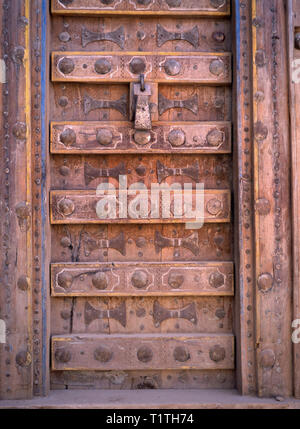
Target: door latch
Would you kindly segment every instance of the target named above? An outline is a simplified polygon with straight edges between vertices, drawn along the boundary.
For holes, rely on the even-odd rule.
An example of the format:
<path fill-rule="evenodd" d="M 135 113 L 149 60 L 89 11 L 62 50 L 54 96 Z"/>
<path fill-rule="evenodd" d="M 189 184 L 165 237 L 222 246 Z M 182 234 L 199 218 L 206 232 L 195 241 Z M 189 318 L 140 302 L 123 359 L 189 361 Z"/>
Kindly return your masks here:
<path fill-rule="evenodd" d="M 145 83 L 144 75 L 141 73 L 140 79 L 140 83 L 135 83 L 133 86 L 133 92 L 135 100 L 135 110 L 134 125 L 134 129 L 138 131 L 149 131 L 152 129 L 151 114 L 150 106 L 151 86 Z"/>

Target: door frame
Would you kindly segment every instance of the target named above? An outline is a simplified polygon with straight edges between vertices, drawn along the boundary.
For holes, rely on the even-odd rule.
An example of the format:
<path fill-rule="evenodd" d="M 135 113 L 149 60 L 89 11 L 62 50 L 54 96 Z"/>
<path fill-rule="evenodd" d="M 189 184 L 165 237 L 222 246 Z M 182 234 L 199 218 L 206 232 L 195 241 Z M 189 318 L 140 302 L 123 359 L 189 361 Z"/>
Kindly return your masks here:
<path fill-rule="evenodd" d="M 234 87 L 233 91 L 234 155 L 234 186 L 235 312 L 236 360 L 237 388 L 242 395 L 277 396 L 291 396 L 295 390 L 293 383 L 296 355 L 292 356 L 291 328 L 292 316 L 292 273 L 290 195 L 290 146 L 288 109 L 287 36 L 286 0 L 231 0 L 234 26 Z M 49 307 L 49 270 L 50 252 L 46 244 L 50 237 L 48 201 L 49 155 L 47 99 L 49 76 L 49 57 L 48 53 L 50 12 L 49 0 L 4 0 L 0 28 L 2 34 L 0 86 L 2 91 L 1 141 L 5 142 L 2 148 L 1 165 L 1 192 L 4 196 L 4 203 L 0 209 L 4 249 L 0 254 L 4 286 L 0 291 L 0 317 L 6 325 L 6 342 L 0 345 L 0 399 L 29 399 L 34 395 L 41 396 L 49 394 Z M 273 81 L 277 88 L 275 96 L 269 90 Z M 270 320 L 270 313 L 275 321 L 273 325 Z"/>

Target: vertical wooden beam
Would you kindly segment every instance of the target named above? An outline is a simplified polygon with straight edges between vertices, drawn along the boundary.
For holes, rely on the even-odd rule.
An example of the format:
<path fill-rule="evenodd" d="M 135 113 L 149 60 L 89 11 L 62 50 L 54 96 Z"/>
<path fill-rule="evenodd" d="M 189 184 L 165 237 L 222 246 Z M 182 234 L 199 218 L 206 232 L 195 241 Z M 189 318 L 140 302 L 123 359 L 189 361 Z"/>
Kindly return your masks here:
<path fill-rule="evenodd" d="M 49 286 L 50 236 L 48 213 L 48 200 L 49 160 L 48 155 L 49 151 L 47 110 L 48 100 L 49 64 L 48 55 L 47 36 L 49 17 L 49 0 L 31 0 L 31 39 L 32 43 L 31 58 L 32 68 L 31 72 L 32 88 L 32 167 L 32 196 L 33 254 L 33 394 L 39 396 L 46 395 L 49 391 L 49 370 L 50 366 L 49 339 L 50 324 L 49 319 Z"/>
<path fill-rule="evenodd" d="M 5 62 L 6 83 L 2 83 L 1 142 L 1 191 L 3 204 L 1 206 L 2 237 L 1 248 L 1 274 L 0 319 L 4 319 L 6 326 L 6 339 L 5 344 L 0 344 L 0 360 L 1 364 L 0 385 L 0 398 L 31 398 L 32 394 L 32 239 L 32 220 L 31 211 L 32 207 L 31 184 L 31 97 L 30 62 L 30 0 L 4 0 L 2 4 L 2 30 L 1 57 Z"/>
<path fill-rule="evenodd" d="M 293 308 L 293 318 L 295 321 L 295 328 L 300 326 L 296 321 L 300 319 L 300 175 L 300 106 L 300 50 L 297 46 L 296 41 L 296 36 L 300 31 L 300 27 L 297 26 L 296 17 L 300 18 L 300 7 L 295 0 L 288 0 L 288 7 L 287 19 L 288 39 L 289 67 L 290 101 L 291 139 L 292 171 L 292 192 L 293 214 Z M 300 343 L 297 343 L 298 338 L 296 338 L 293 345 L 294 365 L 293 370 L 294 390 L 294 394 L 297 399 L 300 399 Z"/>
<path fill-rule="evenodd" d="M 234 111 L 235 139 L 237 146 L 234 152 L 234 170 L 236 175 L 234 192 L 235 198 L 235 239 L 236 295 L 235 304 L 236 310 L 235 327 L 237 354 L 237 386 L 241 394 L 247 395 L 256 393 L 255 351 L 254 344 L 254 295 L 255 283 L 254 272 L 253 225 L 253 208 L 252 173 L 253 169 L 252 162 L 252 146 L 251 71 L 252 56 L 251 45 L 251 0 L 235 0 L 234 5 L 235 38 L 234 89 L 235 106 Z"/>
<path fill-rule="evenodd" d="M 290 161 L 289 138 L 288 95 L 286 40 L 285 0 L 252 0 L 253 85 L 254 173 L 256 280 L 256 334 L 258 395 L 263 397 L 290 396 L 292 392 L 292 354 L 291 331 L 291 301 L 292 295 L 291 272 L 290 189 Z"/>

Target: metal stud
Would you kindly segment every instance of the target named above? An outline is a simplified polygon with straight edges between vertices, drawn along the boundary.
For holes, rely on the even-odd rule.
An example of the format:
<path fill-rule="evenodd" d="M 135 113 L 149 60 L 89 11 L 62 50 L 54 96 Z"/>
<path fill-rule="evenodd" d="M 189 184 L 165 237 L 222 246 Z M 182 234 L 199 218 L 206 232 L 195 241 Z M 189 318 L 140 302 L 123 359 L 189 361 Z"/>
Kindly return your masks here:
<path fill-rule="evenodd" d="M 106 74 L 110 72 L 112 67 L 111 64 L 111 62 L 105 58 L 101 58 L 95 62 L 94 68 L 97 74 Z"/>
<path fill-rule="evenodd" d="M 60 71 L 64 74 L 68 74 L 72 73 L 75 67 L 73 60 L 69 58 L 63 58 L 59 63 L 59 65 L 58 66 Z"/>
<path fill-rule="evenodd" d="M 55 352 L 55 358 L 58 362 L 65 363 L 69 362 L 71 359 L 71 354 L 69 350 L 62 348 L 58 348 Z"/>
<path fill-rule="evenodd" d="M 71 286 L 73 282 L 73 275 L 65 271 L 64 271 L 60 273 L 59 274 L 57 277 L 57 284 L 61 287 L 65 289 L 69 289 Z"/>
<path fill-rule="evenodd" d="M 60 141 L 66 146 L 70 146 L 76 143 L 76 134 L 74 130 L 70 128 L 66 128 L 60 135 Z"/>
<path fill-rule="evenodd" d="M 104 290 L 107 288 L 108 284 L 108 280 L 106 274 L 100 271 L 99 271 L 93 275 L 92 279 L 92 283 L 95 288 L 99 290 Z"/>
<path fill-rule="evenodd" d="M 141 289 L 146 287 L 148 283 L 148 274 L 144 271 L 140 270 L 136 270 L 138 271 L 135 271 L 131 278 L 131 281 L 134 287 L 138 289 Z"/>
<path fill-rule="evenodd" d="M 101 145 L 106 146 L 110 145 L 112 143 L 113 139 L 113 135 L 111 131 L 107 129 L 99 129 L 101 130 L 97 130 L 96 137 L 97 142 Z"/>
<path fill-rule="evenodd" d="M 143 346 L 139 348 L 137 352 L 137 356 L 138 360 L 144 363 L 147 363 L 151 361 L 153 357 L 153 353 L 150 347 L 147 346 Z"/>
<path fill-rule="evenodd" d="M 60 200 L 58 204 L 58 208 L 59 212 L 66 216 L 68 216 L 72 214 L 74 212 L 75 208 L 73 201 L 67 198 L 63 198 L 65 199 Z"/>
<path fill-rule="evenodd" d="M 168 278 L 168 282 L 169 286 L 173 289 L 178 289 L 183 285 L 184 281 L 184 277 L 182 274 L 174 273 L 175 272 L 171 273 L 170 274 Z"/>
<path fill-rule="evenodd" d="M 226 353 L 225 349 L 219 345 L 216 345 L 212 347 L 209 352 L 210 359 L 215 362 L 219 362 L 225 359 Z"/>
<path fill-rule="evenodd" d="M 224 71 L 225 68 L 223 60 L 217 59 L 211 62 L 209 69 L 212 74 L 216 76 L 220 76 Z"/>
<path fill-rule="evenodd" d="M 142 146 L 148 144 L 151 140 L 151 133 L 147 131 L 143 131 L 137 130 L 134 134 L 134 139 L 135 143 L 136 143 Z"/>
<path fill-rule="evenodd" d="M 164 66 L 165 73 L 171 76 L 175 76 L 179 74 L 181 70 L 181 66 L 179 62 L 174 59 L 169 59 L 165 61 Z"/>
<path fill-rule="evenodd" d="M 185 132 L 180 129 L 174 129 L 169 133 L 168 138 L 168 140 L 172 146 L 177 147 L 182 146 L 184 143 L 185 145 L 186 137 Z"/>
<path fill-rule="evenodd" d="M 225 139 L 225 133 L 217 129 L 213 129 L 215 130 L 211 130 L 207 135 L 206 139 L 208 144 L 215 147 L 219 146 L 223 143 Z"/>
<path fill-rule="evenodd" d="M 265 293 L 270 291 L 272 289 L 274 282 L 272 275 L 269 273 L 264 273 L 259 276 L 257 281 L 258 287 L 260 291 Z"/>
<path fill-rule="evenodd" d="M 108 348 L 103 346 L 99 346 L 94 352 L 94 359 L 101 362 L 101 363 L 105 363 L 109 362 L 112 358 L 113 356 L 113 352 L 109 349 Z"/>
<path fill-rule="evenodd" d="M 140 74 L 144 73 L 146 69 L 146 65 L 144 60 L 141 58 L 133 58 L 130 63 L 129 65 L 130 71 L 134 74 Z"/>
<path fill-rule="evenodd" d="M 212 287 L 216 288 L 220 288 L 220 287 L 224 286 L 225 280 L 225 278 L 223 274 L 218 271 L 217 271 L 213 273 L 212 273 L 209 278 L 209 283 Z"/>
<path fill-rule="evenodd" d="M 190 354 L 184 347 L 180 346 L 174 349 L 173 356 L 176 361 L 181 362 L 185 362 L 189 360 L 190 358 Z"/>

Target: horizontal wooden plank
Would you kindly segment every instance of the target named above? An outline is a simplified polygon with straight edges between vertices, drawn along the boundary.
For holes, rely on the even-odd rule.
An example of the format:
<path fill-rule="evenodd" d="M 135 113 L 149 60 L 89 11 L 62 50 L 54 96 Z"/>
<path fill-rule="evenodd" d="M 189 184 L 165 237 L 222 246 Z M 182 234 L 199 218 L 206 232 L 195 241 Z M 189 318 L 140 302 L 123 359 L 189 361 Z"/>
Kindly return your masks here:
<path fill-rule="evenodd" d="M 173 82 L 180 83 L 231 84 L 231 53 L 178 53 L 158 54 L 139 52 L 128 53 L 110 52 L 101 53 L 89 52 L 52 52 L 52 81 L 75 82 L 89 82 L 93 83 L 108 82 L 113 83 L 134 82 L 138 80 L 141 73 L 144 73 L 146 81 L 165 83 Z"/>
<path fill-rule="evenodd" d="M 97 195 L 95 191 L 80 190 L 76 191 L 57 190 L 50 192 L 50 215 L 52 224 L 76 224 L 81 223 L 85 224 L 98 223 L 175 223 L 196 222 L 196 218 L 184 210 L 184 199 L 190 199 L 194 210 L 196 203 L 196 199 L 200 201 L 201 197 L 197 191 L 185 192 L 185 197 L 178 202 L 182 195 L 182 191 L 174 191 L 170 192 L 170 204 L 168 208 L 166 194 L 160 196 L 157 209 L 159 217 L 155 219 L 152 209 L 154 207 L 151 203 L 151 192 L 147 190 L 143 191 L 112 191 L 115 195 Z M 205 190 L 203 200 L 203 214 L 204 222 L 217 222 L 222 223 L 230 221 L 230 196 L 230 190 Z M 176 217 L 174 213 L 180 205 L 183 213 L 182 217 Z M 128 209 L 126 217 L 120 211 L 126 209 L 126 204 Z M 163 209 L 169 209 L 168 217 L 163 214 Z M 144 210 L 139 217 L 138 211 L 140 210 Z M 100 208 L 102 199 L 104 207 Z M 117 207 L 114 213 L 114 205 Z M 101 209 L 103 214 L 100 213 Z"/>
<path fill-rule="evenodd" d="M 154 389 L 234 389 L 236 385 L 235 382 L 235 370 L 186 370 L 183 377 L 182 370 L 158 371 L 149 369 L 141 371 L 125 371 L 121 372 L 107 371 L 51 371 L 51 389 L 56 390 L 88 389 L 101 390 L 131 390 Z"/>
<path fill-rule="evenodd" d="M 56 295 L 54 300 L 55 304 L 51 306 L 51 332 L 55 335 L 64 335 L 73 333 L 80 334 L 109 334 L 162 333 L 214 333 L 233 333 L 233 320 L 234 296 L 192 296 L 186 295 L 162 296 L 128 296 L 124 297 L 116 296 L 95 297 L 79 296 L 69 298 Z"/>
<path fill-rule="evenodd" d="M 52 0 L 52 14 L 75 15 L 115 15 L 122 14 L 133 15 L 140 14 L 144 15 L 193 16 L 226 16 L 230 15 L 230 0 L 218 1 L 202 0 L 200 5 L 198 0 L 182 0 L 179 2 L 173 2 L 169 0 L 162 1 L 156 0 L 150 0 L 143 5 L 135 0 L 113 0 L 110 2 L 105 2 L 97 0 Z"/>
<path fill-rule="evenodd" d="M 225 122 L 175 123 L 153 123 L 151 134 L 151 140 L 143 146 L 135 142 L 133 124 L 130 122 L 95 122 L 51 122 L 51 140 L 50 149 L 52 153 L 76 154 L 133 153 L 179 153 L 220 154 L 231 153 L 231 122 Z M 72 138 L 66 139 L 68 135 Z"/>
<path fill-rule="evenodd" d="M 218 296 L 233 295 L 233 266 L 232 262 L 190 263 L 96 263 L 92 264 L 86 263 L 51 264 L 51 290 L 53 296 L 123 296 L 180 295 L 214 295 Z"/>
<path fill-rule="evenodd" d="M 155 368 L 156 370 L 175 369 L 234 369 L 234 337 L 230 334 L 171 334 L 157 335 L 153 334 L 111 335 L 76 334 L 67 336 L 52 336 L 52 370 L 139 370 Z"/>

